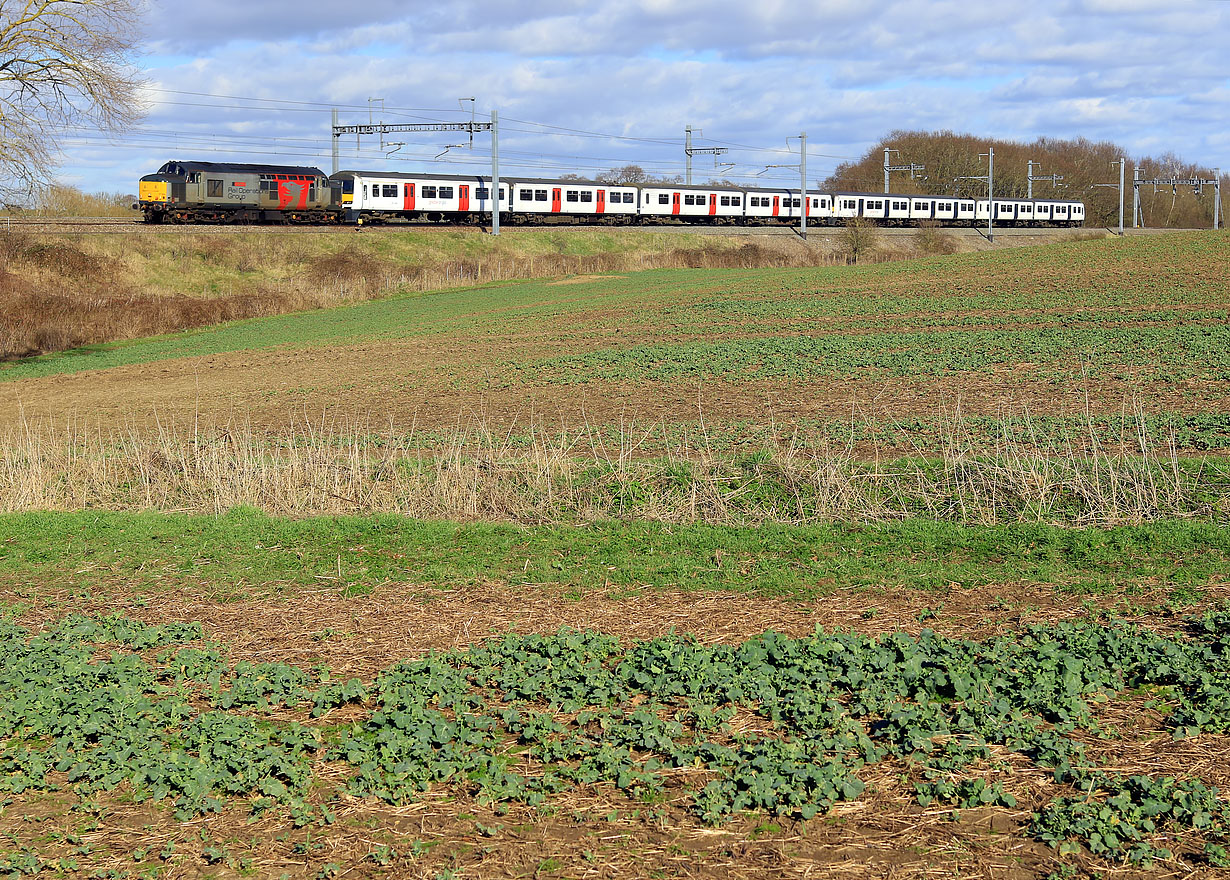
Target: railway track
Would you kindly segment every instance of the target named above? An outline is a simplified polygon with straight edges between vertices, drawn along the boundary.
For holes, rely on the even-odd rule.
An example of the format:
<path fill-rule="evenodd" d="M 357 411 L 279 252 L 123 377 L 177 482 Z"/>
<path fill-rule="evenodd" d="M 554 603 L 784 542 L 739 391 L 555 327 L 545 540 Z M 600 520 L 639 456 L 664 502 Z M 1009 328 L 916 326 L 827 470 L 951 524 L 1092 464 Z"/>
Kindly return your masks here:
<path fill-rule="evenodd" d="M 34 233 L 73 234 L 226 234 L 246 230 L 277 234 L 353 234 L 358 230 L 352 226 L 315 226 L 227 224 L 149 225 L 138 219 L 106 217 L 40 218 L 0 218 L 0 230 L 17 230 Z M 559 230 L 565 228 L 641 229 L 664 233 L 718 236 L 798 236 L 798 226 L 745 226 L 711 227 L 687 224 L 662 223 L 620 227 L 577 226 L 558 224 L 503 225 L 503 230 Z M 1096 232 L 1114 232 L 1108 227 L 1053 228 L 1002 228 L 993 230 L 996 237 L 1067 237 Z M 472 224 L 422 223 L 396 223 L 372 227 L 363 230 L 407 228 L 453 230 L 478 228 Z M 985 227 L 943 227 L 944 232 L 959 236 L 986 237 Z M 883 227 L 877 229 L 877 234 L 889 237 L 910 236 L 918 230 L 913 227 Z M 1127 235 L 1148 235 L 1200 230 L 1151 228 L 1124 230 Z M 808 235 L 829 236 L 839 233 L 841 227 L 809 226 Z"/>

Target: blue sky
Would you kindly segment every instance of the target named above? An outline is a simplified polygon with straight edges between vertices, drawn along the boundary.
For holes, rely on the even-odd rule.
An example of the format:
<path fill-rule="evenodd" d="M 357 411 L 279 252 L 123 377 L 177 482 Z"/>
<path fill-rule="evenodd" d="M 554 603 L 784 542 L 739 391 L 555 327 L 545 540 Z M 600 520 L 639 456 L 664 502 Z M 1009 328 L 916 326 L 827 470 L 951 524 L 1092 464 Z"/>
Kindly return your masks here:
<path fill-rule="evenodd" d="M 632 162 L 658 174 L 682 173 L 684 126 L 704 130 L 696 146 L 727 146 L 732 167 L 716 170 L 713 156 L 695 156 L 695 175 L 748 180 L 790 179 L 792 172 L 763 166 L 798 161 L 786 152 L 788 137 L 809 133 L 809 179 L 823 179 L 842 158 L 855 158 L 892 129 L 946 129 L 1025 141 L 1041 136 L 1116 141 L 1135 155 L 1173 152 L 1189 160 L 1230 169 L 1230 3 L 1225 0 L 1049 0 L 979 3 L 962 0 L 550 0 L 532 3 L 487 0 L 327 2 L 323 0 L 151 0 L 141 47 L 150 112 L 139 128 L 114 138 L 82 131 L 65 138 L 62 179 L 90 191 L 135 191 L 135 180 L 171 158 L 311 164 L 330 170 L 329 108 L 341 108 L 341 122 L 469 120 L 472 95 L 481 120 L 494 106 L 501 113 L 501 171 L 507 175 L 586 173 Z M 433 158 L 465 135 L 419 133 L 385 137 L 405 145 L 381 147 L 378 138 L 342 138 L 342 168 L 478 171 L 489 167 L 489 137 L 477 135 L 473 150 L 454 147 L 437 163 Z"/>

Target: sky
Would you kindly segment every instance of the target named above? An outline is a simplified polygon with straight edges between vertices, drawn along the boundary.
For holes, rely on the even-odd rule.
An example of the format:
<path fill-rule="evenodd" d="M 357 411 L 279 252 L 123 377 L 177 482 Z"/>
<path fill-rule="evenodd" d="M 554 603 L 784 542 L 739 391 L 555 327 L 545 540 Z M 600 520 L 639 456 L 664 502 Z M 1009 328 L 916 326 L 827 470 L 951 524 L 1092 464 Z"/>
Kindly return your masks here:
<path fill-rule="evenodd" d="M 694 155 L 694 179 L 798 180 L 797 164 L 800 132 L 808 133 L 808 180 L 821 181 L 842 160 L 856 159 L 893 129 L 947 130 L 1029 142 L 1040 136 L 1115 141 L 1135 156 L 1173 152 L 1190 161 L 1230 170 L 1230 0 L 672 0 L 357 0 L 149 0 L 137 61 L 147 80 L 148 115 L 136 128 L 114 137 L 81 130 L 65 137 L 61 179 L 88 191 L 135 192 L 137 179 L 171 158 L 308 165 L 331 171 L 330 109 L 339 108 L 340 123 L 464 121 L 499 110 L 502 176 L 585 175 L 634 162 L 654 174 L 683 174 L 685 125 L 697 130 L 694 147 L 726 147 L 725 156 Z M 483 173 L 490 168 L 490 135 L 449 132 L 339 138 L 342 169 Z"/>

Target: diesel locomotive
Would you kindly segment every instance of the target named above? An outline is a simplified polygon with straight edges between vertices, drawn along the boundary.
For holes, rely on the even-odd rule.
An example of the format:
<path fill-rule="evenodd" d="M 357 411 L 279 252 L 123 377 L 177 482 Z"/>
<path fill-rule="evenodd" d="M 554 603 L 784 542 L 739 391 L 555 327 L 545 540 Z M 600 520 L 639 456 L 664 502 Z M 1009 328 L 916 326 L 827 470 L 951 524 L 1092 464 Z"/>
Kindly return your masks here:
<path fill-rule="evenodd" d="M 342 219 L 339 199 L 330 180 L 320 169 L 313 167 L 274 166 L 205 162 L 171 161 L 164 164 L 157 173 L 142 177 L 139 182 L 137 209 L 143 212 L 146 222 L 155 224 L 167 221 L 178 223 L 297 223 L 312 224 L 335 223 Z"/>

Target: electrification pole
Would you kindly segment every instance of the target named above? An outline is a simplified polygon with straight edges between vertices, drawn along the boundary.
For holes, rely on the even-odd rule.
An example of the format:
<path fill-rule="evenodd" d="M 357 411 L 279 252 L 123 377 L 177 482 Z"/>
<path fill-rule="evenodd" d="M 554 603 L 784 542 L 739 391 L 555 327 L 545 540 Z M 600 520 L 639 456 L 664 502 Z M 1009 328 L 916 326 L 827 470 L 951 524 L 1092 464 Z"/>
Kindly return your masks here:
<path fill-rule="evenodd" d="M 1033 200 L 1033 168 L 1034 164 L 1033 160 L 1028 160 L 1027 167 L 1027 200 Z"/>
<path fill-rule="evenodd" d="M 1215 193 L 1213 223 L 1213 229 L 1217 230 L 1220 224 L 1221 186 L 1221 168 L 1215 169 L 1215 182 L 1214 187 Z"/>
<path fill-rule="evenodd" d="M 336 175 L 339 171 L 339 142 L 338 137 L 335 133 L 332 138 L 332 174 Z M 335 107 L 332 111 L 332 129 L 335 130 L 338 126 L 338 111 Z"/>
<path fill-rule="evenodd" d="M 1133 178 L 1133 210 L 1132 227 L 1135 229 L 1144 222 L 1140 219 L 1140 204 L 1139 193 L 1140 167 L 1135 164 Z"/>
<path fill-rule="evenodd" d="M 685 141 L 686 171 L 685 182 L 688 186 L 692 185 L 692 128 L 689 124 L 685 129 Z"/>
<path fill-rule="evenodd" d="M 800 234 L 805 241 L 807 237 L 807 215 L 809 202 L 807 188 L 807 133 L 803 131 L 800 136 L 801 144 L 800 151 L 801 195 Z"/>
<path fill-rule="evenodd" d="M 993 228 L 992 224 L 993 210 L 993 172 L 994 154 L 993 147 L 989 147 L 988 160 L 989 164 L 988 173 L 988 241 L 993 243 Z"/>
<path fill-rule="evenodd" d="M 1119 161 L 1119 216 L 1118 233 L 1121 238 L 1124 234 L 1124 193 L 1125 171 L 1125 158 L 1121 157 Z"/>
<path fill-rule="evenodd" d="M 993 178 L 994 156 L 993 147 L 988 147 L 988 153 L 979 154 L 979 157 L 988 157 L 988 174 L 986 178 L 988 186 L 988 212 L 987 237 L 989 242 L 993 243 L 993 217 L 994 213 L 993 194 Z M 960 179 L 980 179 L 977 177 L 970 177 L 968 178 L 957 178 Z"/>
<path fill-rule="evenodd" d="M 500 191 L 498 153 L 498 112 L 495 108 L 491 110 L 492 151 L 492 178 L 491 182 L 492 196 L 492 236 L 500 236 Z M 510 186 L 510 202 L 512 192 Z"/>

